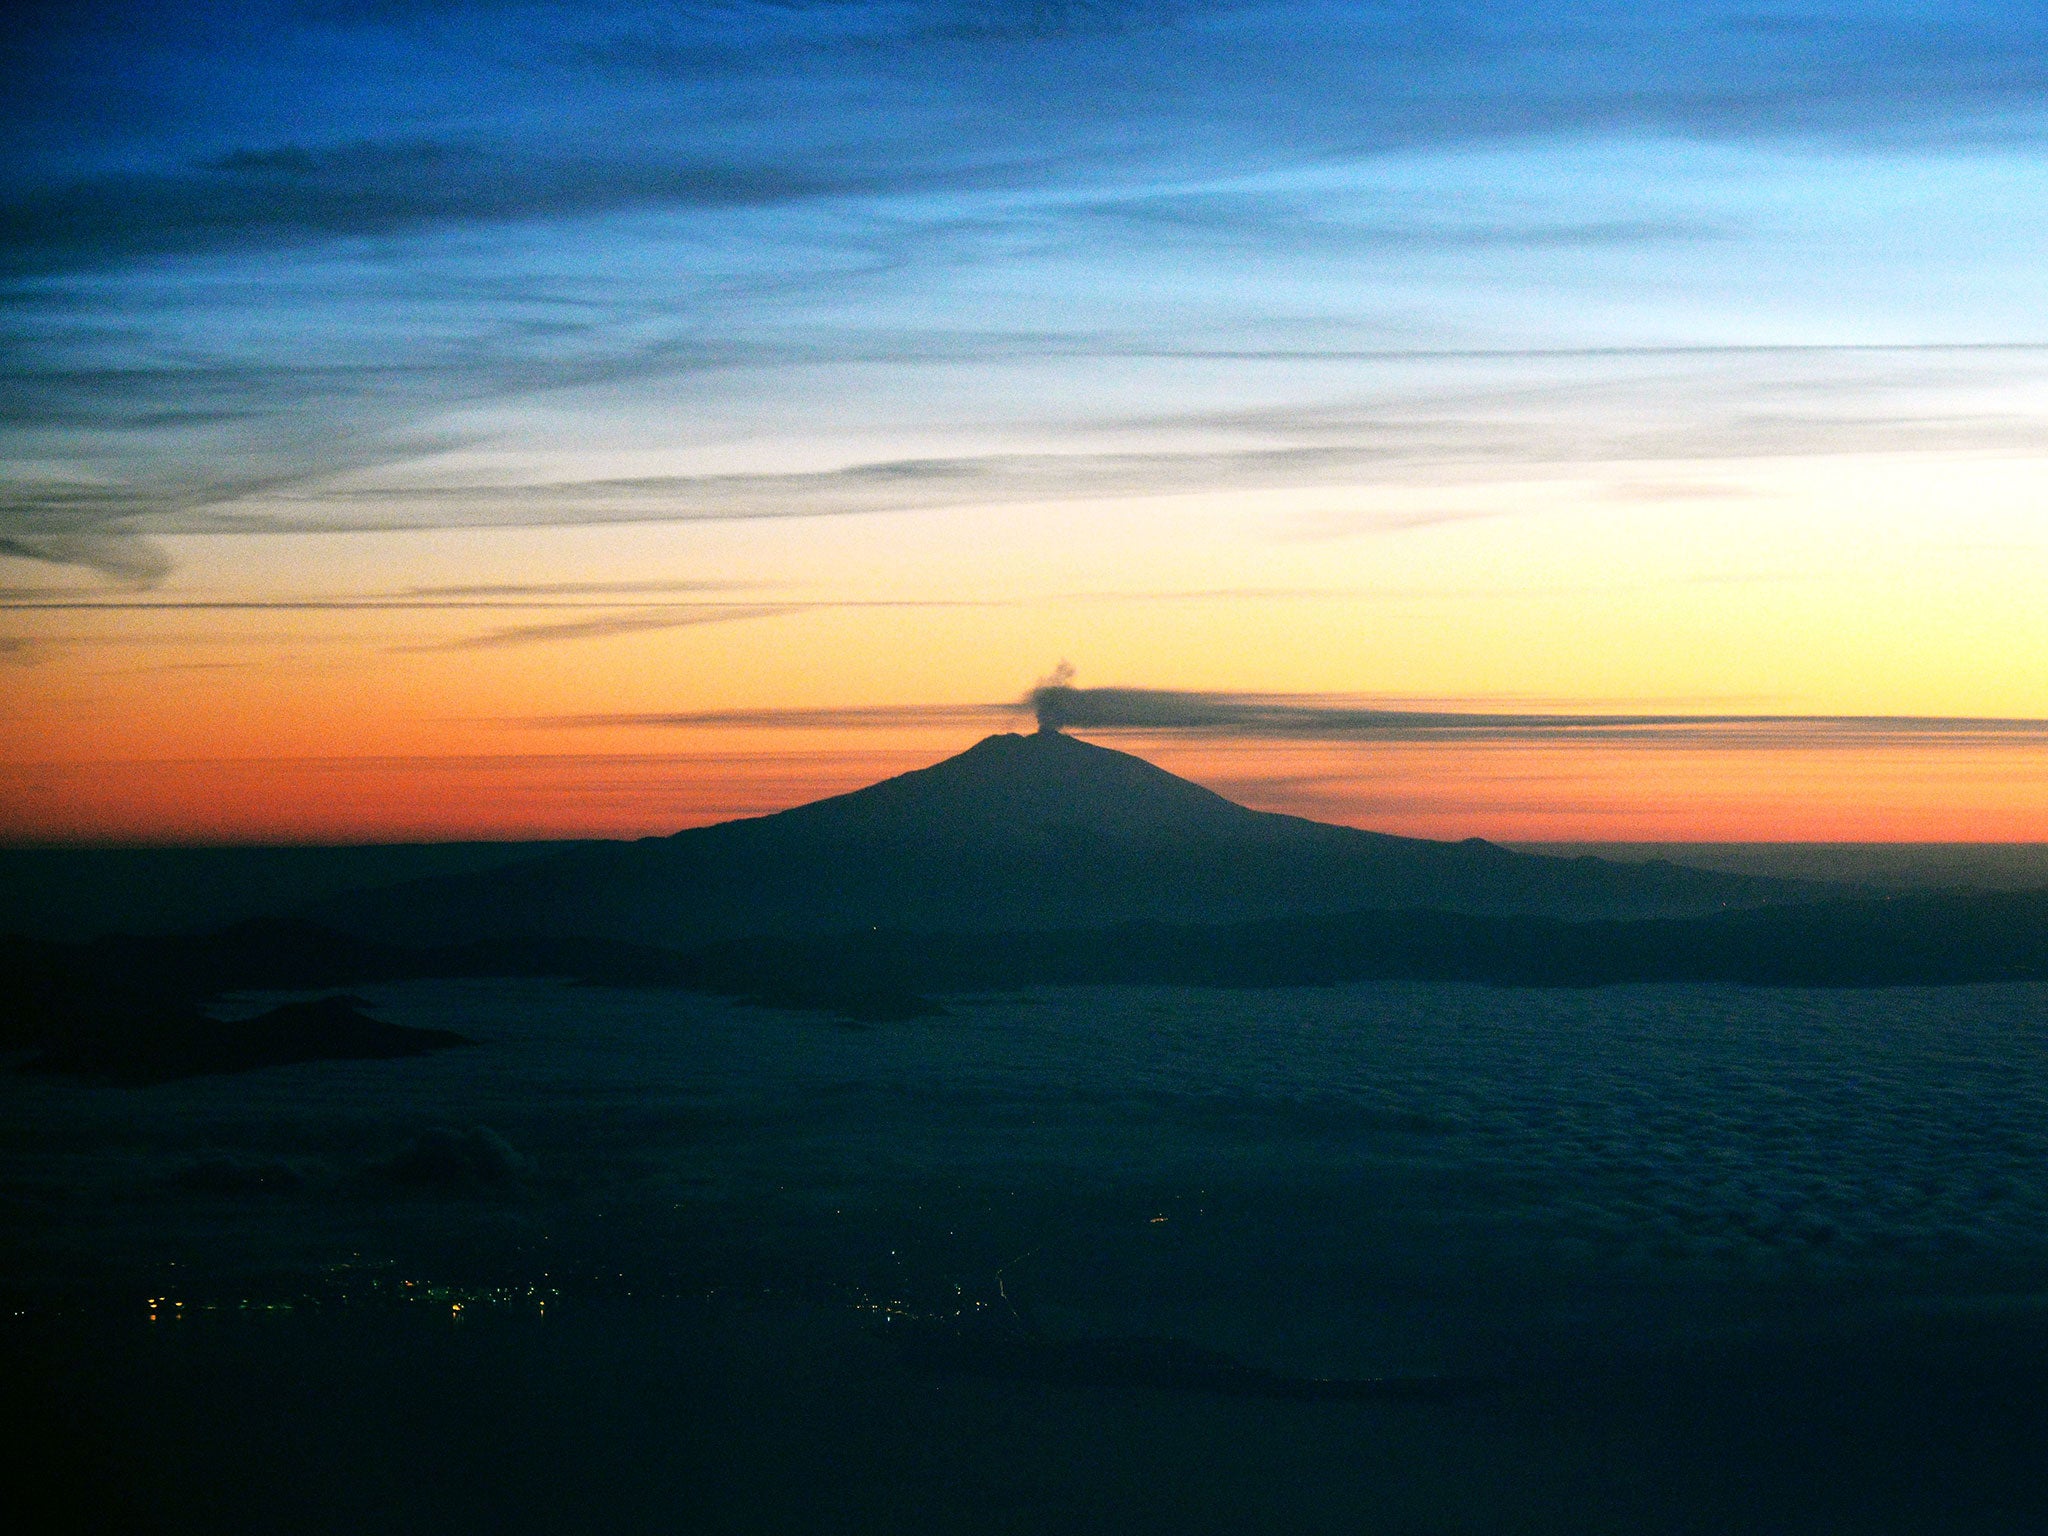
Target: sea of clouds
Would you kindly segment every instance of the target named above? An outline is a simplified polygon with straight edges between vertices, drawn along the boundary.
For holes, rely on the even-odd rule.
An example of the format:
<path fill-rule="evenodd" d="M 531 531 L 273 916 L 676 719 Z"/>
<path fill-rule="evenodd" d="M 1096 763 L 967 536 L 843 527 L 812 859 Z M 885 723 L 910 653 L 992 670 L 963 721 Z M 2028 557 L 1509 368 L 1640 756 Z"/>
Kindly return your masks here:
<path fill-rule="evenodd" d="M 160 1294 L 172 1275 L 194 1302 L 317 1295 L 335 1274 L 402 1274 L 429 1283 L 670 1294 L 745 1285 L 907 1310 L 1008 1309 L 1044 1328 L 1194 1337 L 1301 1370 L 1436 1365 L 1675 1316 L 1706 1327 L 1793 1292 L 1834 1305 L 1873 1297 L 2028 1293 L 2048 1271 L 2048 986 L 1826 991 L 1657 986 L 1547 991 L 1413 984 L 1287 990 L 1065 989 L 949 1002 L 946 1017 L 871 1027 L 680 994 L 522 982 L 421 982 L 372 991 L 381 1017 L 464 1031 L 476 1046 L 403 1062 L 318 1063 L 135 1090 L 7 1077 L 0 1170 L 18 1294 L 39 1298 Z"/>

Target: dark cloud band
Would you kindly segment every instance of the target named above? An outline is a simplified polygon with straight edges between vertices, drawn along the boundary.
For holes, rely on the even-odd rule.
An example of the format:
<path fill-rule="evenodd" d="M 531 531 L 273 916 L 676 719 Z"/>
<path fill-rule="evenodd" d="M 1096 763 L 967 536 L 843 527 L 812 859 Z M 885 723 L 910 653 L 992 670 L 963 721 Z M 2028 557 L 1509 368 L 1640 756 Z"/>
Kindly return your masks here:
<path fill-rule="evenodd" d="M 557 716 L 529 723 L 557 729 L 756 729 L 846 731 L 991 728 L 1034 717 L 1042 729 L 1193 738 L 1201 740 L 1470 745 L 1608 745 L 1621 747 L 1744 750 L 2017 747 L 2048 746 L 2048 719 L 1981 717 L 1646 713 L 1550 713 L 1460 710 L 1452 707 L 1406 708 L 1329 696 L 1176 691 L 1135 688 L 1079 688 L 1052 681 L 1009 703 L 776 708 Z"/>
<path fill-rule="evenodd" d="M 1082 689 L 1057 684 L 1034 689 L 1028 701 L 1042 728 L 1167 733 L 1230 738 L 1381 742 L 1493 743 L 1587 743 L 1745 748 L 2019 744 L 2048 744 L 2048 719 L 1738 714 L 1550 714 L 1397 709 L 1327 697 L 1105 688 Z"/>

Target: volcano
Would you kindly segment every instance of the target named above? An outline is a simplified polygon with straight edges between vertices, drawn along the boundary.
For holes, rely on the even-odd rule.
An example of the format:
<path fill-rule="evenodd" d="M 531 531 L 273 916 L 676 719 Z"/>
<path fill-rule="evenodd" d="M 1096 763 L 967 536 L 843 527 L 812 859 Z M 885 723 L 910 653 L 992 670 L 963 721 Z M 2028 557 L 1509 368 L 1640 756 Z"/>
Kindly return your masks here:
<path fill-rule="evenodd" d="M 1421 910 L 1562 918 L 1682 916 L 1803 898 L 1808 886 L 1697 870 L 1664 862 L 1628 863 L 1522 854 L 1479 839 L 1451 842 L 1401 837 L 1253 810 L 1131 755 L 1044 730 L 991 736 L 936 765 L 789 810 L 629 843 L 587 844 L 490 871 L 447 876 L 326 902 L 306 915 L 362 935 L 422 944 L 530 936 L 604 938 L 676 948 L 743 936 L 894 929 L 970 932 L 1087 928 L 1142 920 L 1195 923 L 1366 910 Z"/>

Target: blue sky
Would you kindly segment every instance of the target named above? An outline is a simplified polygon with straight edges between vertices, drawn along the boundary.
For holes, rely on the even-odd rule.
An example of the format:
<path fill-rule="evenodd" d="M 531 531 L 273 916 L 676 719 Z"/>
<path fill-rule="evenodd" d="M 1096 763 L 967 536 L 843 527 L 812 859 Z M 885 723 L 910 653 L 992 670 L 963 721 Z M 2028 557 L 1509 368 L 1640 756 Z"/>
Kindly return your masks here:
<path fill-rule="evenodd" d="M 1388 359 L 1384 353 L 2034 343 L 2048 174 L 2040 143 L 2048 19 L 2022 8 L 1967 5 L 730 4 L 665 6 L 369 5 L 50 7 L 12 42 L 4 190 L 10 548 L 88 559 L 130 577 L 161 568 L 134 537 L 200 526 L 466 520 L 453 481 L 498 489 L 459 454 L 521 426 L 520 484 L 628 478 L 659 435 L 632 425 L 637 406 L 693 415 L 663 446 L 744 438 L 769 452 L 702 452 L 703 473 L 654 492 L 694 516 L 746 515 L 759 501 L 826 510 L 966 494 L 941 471 L 852 484 L 691 485 L 704 476 L 822 471 L 1050 454 L 1074 458 L 1014 474 L 1122 487 L 1320 481 L 1392 455 L 1406 463 L 1568 455 L 1581 421 L 1530 425 L 1513 405 L 1530 387 L 1658 393 L 1712 457 L 1741 418 L 1768 413 L 1789 440 L 1895 424 L 1967 443 L 2033 429 L 1954 405 L 1982 377 L 2033 376 L 2032 355 L 1689 363 Z M 392 494 L 371 510 L 316 498 L 339 474 L 411 465 L 435 495 Z M 531 492 L 497 518 L 639 516 L 632 499 Z M 548 452 L 549 439 L 597 437 L 615 453 Z M 1603 440 L 1669 433 L 1626 423 L 1593 428 Z M 1396 425 L 1346 431 L 1343 414 Z"/>

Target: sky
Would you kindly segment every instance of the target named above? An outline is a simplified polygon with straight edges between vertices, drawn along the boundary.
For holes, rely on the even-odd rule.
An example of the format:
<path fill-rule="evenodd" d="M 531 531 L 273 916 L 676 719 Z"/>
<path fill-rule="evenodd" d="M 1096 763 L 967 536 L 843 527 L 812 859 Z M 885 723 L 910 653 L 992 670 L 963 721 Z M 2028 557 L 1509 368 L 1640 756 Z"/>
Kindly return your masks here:
<path fill-rule="evenodd" d="M 1422 836 L 1517 839 L 2048 841 L 2048 12 L 1966 3 L 1204 3 L 1200 0 L 730 0 L 721 4 L 161 3 L 17 7 L 0 52 L 0 839 L 230 841 L 647 835 L 791 804 L 935 760 L 996 729 L 1031 729 L 1030 690 L 1059 678 L 1075 733 L 1133 750 L 1252 804 Z"/>

